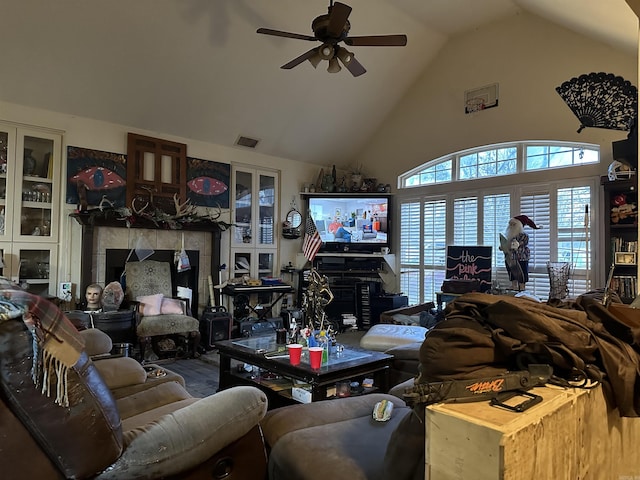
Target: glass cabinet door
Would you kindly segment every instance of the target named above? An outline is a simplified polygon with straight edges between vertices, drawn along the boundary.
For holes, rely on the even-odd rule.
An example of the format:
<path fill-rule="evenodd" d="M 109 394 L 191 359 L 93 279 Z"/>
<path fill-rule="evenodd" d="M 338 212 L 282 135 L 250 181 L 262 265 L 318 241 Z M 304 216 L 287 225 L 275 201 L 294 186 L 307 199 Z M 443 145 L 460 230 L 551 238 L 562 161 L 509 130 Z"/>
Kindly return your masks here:
<path fill-rule="evenodd" d="M 21 248 L 13 253 L 18 260 L 18 283 L 29 292 L 37 295 L 46 296 L 50 295 L 54 296 L 56 292 L 56 287 L 55 278 L 57 269 L 56 260 L 56 249 L 45 245 L 43 248 Z"/>
<path fill-rule="evenodd" d="M 234 219 L 235 225 L 233 228 L 233 245 L 253 244 L 252 233 L 253 205 L 253 173 L 240 170 L 235 170 L 235 199 L 234 208 L 235 212 Z"/>
<path fill-rule="evenodd" d="M 262 173 L 259 176 L 259 228 L 258 245 L 275 245 L 274 227 L 274 223 L 276 199 L 275 197 L 276 193 L 275 176 Z"/>
<path fill-rule="evenodd" d="M 33 134 L 19 130 L 17 139 L 16 186 L 21 192 L 19 197 L 16 191 L 13 224 L 13 239 L 22 241 L 39 242 L 54 241 L 57 237 L 57 215 L 53 209 L 58 199 L 58 192 L 54 190 L 56 176 L 55 165 L 60 163 L 60 158 L 56 163 L 56 156 L 60 150 L 60 137 L 53 135 L 49 136 L 41 133 Z"/>
<path fill-rule="evenodd" d="M 0 270 L 1 274 L 17 283 L 23 288 L 33 294 L 44 296 L 55 296 L 57 285 L 56 281 L 57 273 L 57 246 L 50 244 L 31 244 L 27 246 L 19 246 L 13 243 L 0 244 L 0 253 L 3 266 Z"/>
<path fill-rule="evenodd" d="M 11 200 L 15 198 L 14 191 L 15 182 L 12 180 L 16 166 L 16 162 L 11 160 L 14 156 L 15 148 L 15 129 L 5 128 L 0 125 L 0 241 L 10 240 L 12 232 L 11 225 L 13 216 L 12 211 L 13 204 Z"/>

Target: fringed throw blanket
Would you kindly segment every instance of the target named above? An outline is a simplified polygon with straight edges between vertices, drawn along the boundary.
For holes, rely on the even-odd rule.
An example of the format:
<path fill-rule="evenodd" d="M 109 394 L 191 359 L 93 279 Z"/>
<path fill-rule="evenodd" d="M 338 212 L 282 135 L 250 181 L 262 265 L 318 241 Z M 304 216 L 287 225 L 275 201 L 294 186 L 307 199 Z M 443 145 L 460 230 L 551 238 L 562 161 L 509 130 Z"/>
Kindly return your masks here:
<path fill-rule="evenodd" d="M 84 347 L 84 343 L 73 326 L 59 309 L 47 300 L 41 297 L 28 293 L 5 279 L 0 278 L 0 323 L 21 316 L 33 336 L 33 346 L 34 350 L 32 376 L 35 384 L 45 395 L 50 396 L 54 391 L 56 404 L 65 407 L 69 407 L 67 379 L 69 369 L 76 364 Z"/>

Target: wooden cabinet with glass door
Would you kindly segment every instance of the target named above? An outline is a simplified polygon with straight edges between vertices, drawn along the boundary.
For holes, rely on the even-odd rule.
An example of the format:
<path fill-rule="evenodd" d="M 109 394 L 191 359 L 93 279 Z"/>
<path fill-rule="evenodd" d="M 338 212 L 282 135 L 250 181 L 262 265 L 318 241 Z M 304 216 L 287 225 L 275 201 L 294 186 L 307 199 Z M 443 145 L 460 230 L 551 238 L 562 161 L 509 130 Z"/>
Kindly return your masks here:
<path fill-rule="evenodd" d="M 279 173 L 236 167 L 233 172 L 234 199 L 232 217 L 235 223 L 232 230 L 230 278 L 247 277 L 256 281 L 261 278 L 274 276 L 277 268 L 277 244 L 278 240 L 276 232 L 278 209 L 278 191 Z"/>
<path fill-rule="evenodd" d="M 0 122 L 0 248 L 3 253 L 3 275 L 25 286 L 34 293 L 45 295 L 56 295 L 55 271 L 53 266 L 57 264 L 57 252 L 60 196 L 61 134 Z"/>

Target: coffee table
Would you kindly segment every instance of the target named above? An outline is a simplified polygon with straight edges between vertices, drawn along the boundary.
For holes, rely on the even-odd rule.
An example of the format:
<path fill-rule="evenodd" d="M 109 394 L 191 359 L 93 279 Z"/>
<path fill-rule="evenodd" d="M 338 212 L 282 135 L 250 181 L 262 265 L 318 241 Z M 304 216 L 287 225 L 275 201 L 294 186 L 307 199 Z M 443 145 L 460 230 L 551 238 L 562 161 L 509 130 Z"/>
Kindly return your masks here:
<path fill-rule="evenodd" d="M 323 363 L 320 369 L 315 370 L 310 367 L 308 351 L 304 348 L 300 365 L 291 365 L 285 345 L 276 345 L 275 336 L 242 338 L 216 342 L 215 345 L 219 352 L 220 360 L 219 386 L 220 390 L 237 385 L 256 385 L 268 394 L 271 407 L 295 403 L 296 399 L 292 395 L 292 386 L 310 391 L 310 401 L 318 401 L 333 397 L 332 388 L 340 381 L 360 381 L 364 378 L 373 378 L 373 388 L 365 388 L 361 393 L 369 393 L 373 391 L 384 392 L 388 391 L 388 374 L 393 356 L 383 353 L 345 346 L 342 352 L 330 354 L 326 363 Z M 246 364 L 251 365 L 256 369 L 260 369 L 261 373 L 248 372 L 242 367 Z"/>

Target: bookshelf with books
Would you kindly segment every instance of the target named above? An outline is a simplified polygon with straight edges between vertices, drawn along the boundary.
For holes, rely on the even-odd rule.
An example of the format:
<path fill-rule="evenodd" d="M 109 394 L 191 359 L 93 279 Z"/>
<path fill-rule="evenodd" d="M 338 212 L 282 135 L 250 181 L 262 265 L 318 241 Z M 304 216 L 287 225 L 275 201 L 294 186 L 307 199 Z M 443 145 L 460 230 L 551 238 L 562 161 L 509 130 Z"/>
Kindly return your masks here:
<path fill-rule="evenodd" d="M 637 178 L 611 181 L 606 177 L 602 177 L 601 182 L 604 188 L 604 211 L 605 243 L 605 271 L 613 270 L 610 285 L 610 289 L 618 294 L 625 303 L 631 303 L 638 293 L 638 256 L 638 205 Z"/>

